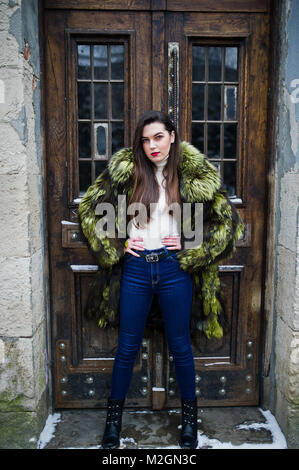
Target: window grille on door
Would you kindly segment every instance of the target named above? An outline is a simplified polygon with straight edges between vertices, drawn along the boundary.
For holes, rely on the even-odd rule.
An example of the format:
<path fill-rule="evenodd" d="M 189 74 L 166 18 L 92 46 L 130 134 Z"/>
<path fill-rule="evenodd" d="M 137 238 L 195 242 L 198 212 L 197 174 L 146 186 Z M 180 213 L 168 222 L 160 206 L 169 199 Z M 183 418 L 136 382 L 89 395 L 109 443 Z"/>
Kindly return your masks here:
<path fill-rule="evenodd" d="M 237 190 L 238 137 L 239 64 L 239 47 L 233 46 L 196 45 L 192 45 L 192 143 L 207 156 L 218 169 L 224 186 L 227 190 L 230 197 L 236 196 Z"/>
<path fill-rule="evenodd" d="M 111 155 L 124 146 L 124 102 L 125 86 L 124 73 L 125 52 L 124 44 L 100 43 L 102 44 L 77 44 L 77 96 L 78 118 L 78 144 L 79 166 L 79 196 L 83 195 L 89 186 L 93 184 L 98 175 L 104 170 Z"/>

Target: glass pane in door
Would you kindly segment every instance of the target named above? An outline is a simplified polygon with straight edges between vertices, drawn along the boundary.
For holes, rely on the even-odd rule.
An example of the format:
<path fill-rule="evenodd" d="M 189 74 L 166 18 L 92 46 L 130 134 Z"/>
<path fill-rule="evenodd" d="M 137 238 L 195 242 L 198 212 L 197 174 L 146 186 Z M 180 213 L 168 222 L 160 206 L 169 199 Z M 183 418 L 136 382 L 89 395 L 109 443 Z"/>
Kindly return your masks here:
<path fill-rule="evenodd" d="M 78 114 L 77 118 L 78 144 L 79 197 L 83 195 L 89 185 L 93 184 L 98 175 L 106 166 L 111 155 L 124 146 L 124 137 L 125 95 L 126 91 L 125 74 L 125 48 L 124 44 L 110 42 L 105 43 L 77 44 L 77 71 L 76 75 L 77 85 L 77 104 Z"/>
<path fill-rule="evenodd" d="M 218 169 L 224 186 L 230 195 L 236 195 L 238 152 L 238 118 L 239 80 L 239 47 L 237 46 L 193 43 L 192 48 L 192 142 L 199 150 L 203 152 Z"/>

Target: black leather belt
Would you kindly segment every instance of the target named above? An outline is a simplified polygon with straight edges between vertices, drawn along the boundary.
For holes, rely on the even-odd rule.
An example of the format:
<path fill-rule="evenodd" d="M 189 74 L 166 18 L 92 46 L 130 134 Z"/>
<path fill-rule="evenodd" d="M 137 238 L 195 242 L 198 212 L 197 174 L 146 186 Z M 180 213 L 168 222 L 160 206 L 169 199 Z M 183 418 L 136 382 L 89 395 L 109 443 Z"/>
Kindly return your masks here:
<path fill-rule="evenodd" d="M 172 254 L 165 251 L 158 253 L 154 252 L 146 254 L 140 251 L 136 251 L 140 256 L 140 257 L 144 258 L 147 262 L 157 262 L 161 260 L 166 258 Z M 180 250 L 173 250 L 175 253 Z"/>

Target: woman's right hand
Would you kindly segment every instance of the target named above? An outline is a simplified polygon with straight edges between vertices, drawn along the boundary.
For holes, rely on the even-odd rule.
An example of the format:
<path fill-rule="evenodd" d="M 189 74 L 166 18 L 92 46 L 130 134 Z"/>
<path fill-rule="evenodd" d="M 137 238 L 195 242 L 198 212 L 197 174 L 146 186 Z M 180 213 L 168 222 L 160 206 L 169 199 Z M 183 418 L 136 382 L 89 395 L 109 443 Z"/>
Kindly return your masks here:
<path fill-rule="evenodd" d="M 126 240 L 125 245 L 126 246 L 125 251 L 131 254 L 136 257 L 140 257 L 141 256 L 133 251 L 131 250 L 139 250 L 143 251 L 144 249 L 143 242 L 143 238 L 139 238 L 141 237 L 137 238 L 130 238 Z"/>

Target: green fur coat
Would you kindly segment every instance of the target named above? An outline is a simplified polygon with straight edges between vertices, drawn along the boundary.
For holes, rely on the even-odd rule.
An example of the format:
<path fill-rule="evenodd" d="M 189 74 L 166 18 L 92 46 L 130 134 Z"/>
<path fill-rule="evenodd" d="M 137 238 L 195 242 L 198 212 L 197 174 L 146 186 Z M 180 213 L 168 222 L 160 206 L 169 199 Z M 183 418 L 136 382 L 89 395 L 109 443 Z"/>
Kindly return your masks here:
<path fill-rule="evenodd" d="M 187 142 L 181 142 L 181 160 L 178 167 L 179 185 L 182 202 L 194 203 L 203 203 L 203 242 L 194 248 L 185 248 L 183 228 L 181 238 L 182 249 L 177 255 L 181 268 L 191 274 L 193 287 L 193 296 L 190 329 L 193 337 L 204 332 L 208 338 L 215 337 L 220 339 L 223 335 L 223 324 L 224 312 L 218 268 L 219 263 L 230 258 L 234 252 L 236 242 L 240 237 L 244 228 L 242 221 L 221 186 L 218 171 L 199 150 Z M 99 268 L 91 285 L 86 313 L 95 318 L 100 328 L 117 328 L 119 321 L 119 305 L 120 285 L 126 238 L 110 238 L 97 236 L 95 228 L 100 217 L 96 214 L 96 205 L 101 202 L 113 203 L 115 214 L 118 214 L 118 195 L 125 195 L 128 207 L 133 188 L 134 166 L 134 156 L 131 148 L 125 148 L 112 155 L 107 167 L 98 177 L 94 184 L 88 188 L 80 203 L 78 212 L 80 225 L 92 253 L 95 257 Z M 157 299 L 154 297 L 145 331 L 145 337 L 154 329 L 163 330 L 162 316 Z M 116 215 L 116 228 L 119 222 Z M 195 222 L 191 220 L 191 228 Z"/>

